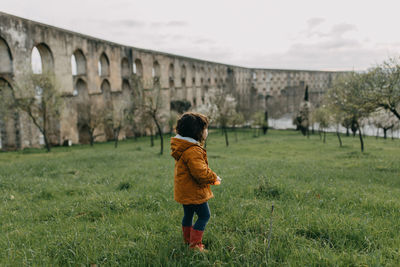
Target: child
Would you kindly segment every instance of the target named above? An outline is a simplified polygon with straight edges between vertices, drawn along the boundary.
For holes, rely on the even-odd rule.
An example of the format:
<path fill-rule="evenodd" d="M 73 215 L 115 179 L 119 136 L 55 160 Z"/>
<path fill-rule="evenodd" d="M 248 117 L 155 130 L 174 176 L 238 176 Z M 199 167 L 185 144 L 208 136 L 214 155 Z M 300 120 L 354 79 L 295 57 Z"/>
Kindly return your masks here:
<path fill-rule="evenodd" d="M 182 225 L 183 235 L 185 243 L 189 244 L 190 248 L 204 251 L 204 246 L 202 243 L 202 238 L 205 227 L 210 217 L 210 211 L 207 201 L 214 196 L 209 185 L 219 184 L 221 180 L 208 166 L 208 162 L 206 152 L 202 146 L 208 135 L 208 124 L 209 122 L 207 117 L 199 113 L 187 112 L 181 116 L 177 123 L 176 129 L 177 135 L 171 139 L 171 154 L 175 160 L 174 183 L 174 197 L 177 202 L 183 204 L 184 214 Z M 195 212 L 198 216 L 198 219 L 192 227 L 192 221 Z"/>

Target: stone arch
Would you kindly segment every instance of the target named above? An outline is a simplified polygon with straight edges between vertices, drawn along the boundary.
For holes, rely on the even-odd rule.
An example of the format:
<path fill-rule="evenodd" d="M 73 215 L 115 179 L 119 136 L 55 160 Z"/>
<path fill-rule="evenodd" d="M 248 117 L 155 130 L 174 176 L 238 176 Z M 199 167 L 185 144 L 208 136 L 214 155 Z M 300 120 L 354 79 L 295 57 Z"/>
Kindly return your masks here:
<path fill-rule="evenodd" d="M 200 99 L 198 100 L 200 104 L 205 104 L 205 89 L 206 87 L 204 81 L 205 74 L 205 70 L 203 66 L 201 66 L 200 69 L 199 73 L 200 79 Z"/>
<path fill-rule="evenodd" d="M 196 79 L 196 67 L 193 63 L 192 68 L 192 76 L 191 74 L 192 78 L 192 84 L 195 85 Z"/>
<path fill-rule="evenodd" d="M 204 78 L 206 73 L 204 68 L 202 65 L 200 68 L 200 77 L 203 78 Z"/>
<path fill-rule="evenodd" d="M 103 95 L 103 98 L 108 99 L 106 100 L 111 99 L 111 87 L 110 82 L 106 79 L 104 79 L 101 84 L 101 91 Z"/>
<path fill-rule="evenodd" d="M 7 43 L 4 39 L 0 37 L 0 74 L 9 74 L 13 73 L 13 60 L 12 56 L 11 51 Z"/>
<path fill-rule="evenodd" d="M 156 59 L 153 63 L 152 72 L 152 77 L 155 78 L 160 78 L 161 74 L 160 65 Z"/>
<path fill-rule="evenodd" d="M 111 90 L 111 86 L 108 80 L 106 79 L 104 79 L 101 85 L 102 96 L 104 109 L 108 111 L 111 111 L 113 107 L 112 106 Z M 105 126 L 104 129 L 104 133 L 106 137 L 107 140 L 112 140 L 114 137 L 113 133 L 113 129 L 109 126 Z"/>
<path fill-rule="evenodd" d="M 81 49 L 76 49 L 74 53 L 72 54 L 71 59 L 72 74 L 73 76 L 86 75 L 86 71 L 87 67 L 86 58 L 83 53 Z"/>
<path fill-rule="evenodd" d="M 257 79 L 257 74 L 254 70 L 251 74 L 252 76 L 252 78 L 255 82 Z"/>
<path fill-rule="evenodd" d="M 19 115 L 17 111 L 10 107 L 6 107 L 2 106 L 4 107 L 0 107 L 0 149 L 5 150 L 14 150 L 20 148 L 19 119 Z M 7 80 L 0 77 L 0 98 L 8 99 L 7 103 L 12 103 L 14 99 L 14 95 L 12 87 Z"/>
<path fill-rule="evenodd" d="M 127 79 L 123 79 L 122 84 L 122 92 L 120 96 L 123 100 L 118 104 L 122 105 L 121 107 L 124 112 L 129 112 L 133 112 L 134 105 L 134 98 L 135 96 L 129 81 Z M 134 129 L 132 124 L 128 122 L 128 124 L 124 126 L 125 137 L 133 137 L 134 135 Z M 131 114 L 132 117 L 132 113 Z"/>
<path fill-rule="evenodd" d="M 219 76 L 223 76 L 224 74 L 224 68 L 221 66 L 219 69 Z"/>
<path fill-rule="evenodd" d="M 77 93 L 77 116 L 78 136 L 80 144 L 90 144 L 89 123 L 91 114 L 90 113 L 91 105 L 91 101 L 88 90 L 87 84 L 83 79 L 79 78 L 75 84 L 75 86 Z"/>
<path fill-rule="evenodd" d="M 82 101 L 87 102 L 89 98 L 89 94 L 86 81 L 84 79 L 80 78 L 79 78 L 75 84 L 75 89 L 76 87 L 77 92 L 76 96 Z"/>
<path fill-rule="evenodd" d="M 158 61 L 154 61 L 153 63 L 152 72 L 153 82 L 154 86 L 159 86 L 160 84 L 160 79 L 161 75 L 160 64 L 159 65 Z"/>
<path fill-rule="evenodd" d="M 181 70 L 181 78 L 186 79 L 187 73 L 186 66 L 183 64 L 182 63 Z"/>
<path fill-rule="evenodd" d="M 121 96 L 123 99 L 123 101 L 124 109 L 131 105 L 133 101 L 134 93 L 131 86 L 129 81 L 127 79 L 123 79 L 122 84 L 122 91 Z"/>
<path fill-rule="evenodd" d="M 98 72 L 99 76 L 104 77 L 106 77 L 110 75 L 110 63 L 108 58 L 104 51 L 99 58 L 98 67 Z"/>
<path fill-rule="evenodd" d="M 44 43 L 39 43 L 39 44 L 33 47 L 31 54 L 31 59 L 32 69 L 33 73 L 38 74 L 40 74 L 48 72 L 52 72 L 54 69 L 54 62 L 53 55 L 49 47 Z"/>
<path fill-rule="evenodd" d="M 135 93 L 133 89 L 132 88 L 131 84 L 128 79 L 123 79 L 122 84 L 122 95 L 124 99 L 128 100 L 128 102 L 132 102 L 135 95 Z"/>
<path fill-rule="evenodd" d="M 128 96 L 130 97 L 132 93 L 131 85 L 130 84 L 128 80 L 127 79 L 123 79 L 122 84 L 122 93 L 124 96 Z M 129 95 L 128 93 L 129 91 Z"/>
<path fill-rule="evenodd" d="M 169 66 L 168 74 L 169 78 L 169 86 L 170 88 L 174 87 L 174 65 L 172 62 Z"/>
<path fill-rule="evenodd" d="M 169 78 L 172 79 L 170 78 L 174 79 L 174 64 L 172 63 L 170 63 L 169 68 Z"/>
<path fill-rule="evenodd" d="M 181 78 L 182 86 L 186 86 L 186 68 L 185 64 L 182 64 L 181 71 Z"/>
<path fill-rule="evenodd" d="M 125 78 L 129 77 L 131 73 L 130 66 L 128 59 L 125 56 L 123 59 L 122 57 L 121 64 L 121 76 Z"/>
<path fill-rule="evenodd" d="M 140 59 L 136 59 L 133 65 L 133 73 L 137 75 L 139 77 L 141 77 L 143 74 L 143 68 L 142 63 Z"/>

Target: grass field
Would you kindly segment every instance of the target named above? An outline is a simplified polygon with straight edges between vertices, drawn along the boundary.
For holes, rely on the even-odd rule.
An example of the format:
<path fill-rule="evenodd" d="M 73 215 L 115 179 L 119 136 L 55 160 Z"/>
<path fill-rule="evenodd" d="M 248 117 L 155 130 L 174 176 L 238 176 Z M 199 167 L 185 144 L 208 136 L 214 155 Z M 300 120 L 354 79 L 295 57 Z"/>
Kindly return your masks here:
<path fill-rule="evenodd" d="M 159 156 L 158 139 L 154 147 L 150 147 L 148 138 L 121 142 L 117 150 L 109 143 L 53 149 L 51 153 L 33 149 L 20 152 L 0 153 L 0 266 L 43 266 L 54 265 L 87 266 L 93 263 L 98 265 L 149 266 L 155 265 L 172 266 L 261 266 L 267 262 L 271 266 L 400 266 L 400 141 L 366 138 L 366 152 L 360 153 L 358 138 L 343 137 L 344 147 L 339 148 L 336 136 L 329 135 L 324 145 L 317 134 L 308 139 L 293 131 L 270 131 L 267 135 L 253 138 L 251 132 L 241 132 L 237 144 L 231 134 L 231 146 L 227 148 L 220 133 L 211 133 L 207 145 L 210 167 L 224 179 L 222 185 L 213 187 L 214 197 L 209 203 L 212 214 L 203 240 L 210 252 L 205 254 L 190 252 L 182 241 L 180 224 L 183 213 L 182 207 L 173 200 L 173 174 L 174 160 L 169 154 L 169 139 L 165 155 Z M 268 256 L 266 250 L 272 202 L 275 206 L 271 245 Z"/>

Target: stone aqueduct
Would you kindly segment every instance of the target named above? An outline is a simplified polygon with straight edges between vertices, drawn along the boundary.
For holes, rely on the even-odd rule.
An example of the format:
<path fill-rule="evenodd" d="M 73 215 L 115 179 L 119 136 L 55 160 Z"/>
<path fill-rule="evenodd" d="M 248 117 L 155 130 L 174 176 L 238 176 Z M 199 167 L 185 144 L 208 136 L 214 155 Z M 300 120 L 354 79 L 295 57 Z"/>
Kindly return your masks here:
<path fill-rule="evenodd" d="M 201 60 L 122 45 L 98 39 L 0 12 L 0 83 L 7 85 L 10 89 L 26 69 L 32 67 L 32 54 L 36 47 L 40 55 L 42 69 L 54 72 L 60 85 L 62 95 L 65 102 L 57 129 L 57 134 L 53 142 L 61 144 L 65 140 L 70 140 L 75 144 L 80 142 L 80 135 L 77 125 L 79 115 L 76 106 L 76 101 L 81 101 L 85 95 L 94 95 L 100 98 L 113 93 L 122 97 L 131 95 L 140 80 L 140 90 L 151 91 L 155 85 L 160 86 L 163 102 L 164 112 L 169 112 L 170 107 L 169 103 L 173 100 L 188 100 L 194 107 L 208 103 L 209 95 L 216 90 L 222 90 L 235 96 L 242 111 L 248 115 L 255 111 L 268 109 L 271 117 L 276 118 L 293 114 L 298 108 L 304 94 L 304 87 L 308 85 L 311 102 L 318 102 L 319 97 L 329 87 L 338 72 L 246 68 Z M 2 149 L 13 149 L 40 146 L 42 137 L 24 113 L 17 113 L 7 120 L 0 118 L 1 144 Z M 131 101 L 140 101 L 133 97 Z"/>

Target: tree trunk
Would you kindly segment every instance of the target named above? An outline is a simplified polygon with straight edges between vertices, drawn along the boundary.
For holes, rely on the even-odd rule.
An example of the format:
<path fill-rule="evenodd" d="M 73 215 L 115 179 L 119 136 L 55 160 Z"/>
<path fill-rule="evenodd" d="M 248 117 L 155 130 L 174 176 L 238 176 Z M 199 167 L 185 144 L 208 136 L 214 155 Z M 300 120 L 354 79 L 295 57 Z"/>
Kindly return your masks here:
<path fill-rule="evenodd" d="M 237 144 L 238 140 L 236 128 L 233 128 L 235 135 L 235 141 Z"/>
<path fill-rule="evenodd" d="M 376 139 L 378 139 L 379 135 L 379 127 L 377 128 Z"/>
<path fill-rule="evenodd" d="M 346 127 L 346 135 L 347 137 L 350 136 L 349 129 L 350 128 Z"/>
<path fill-rule="evenodd" d="M 226 145 L 228 148 L 229 144 L 228 135 L 226 127 L 223 127 L 224 134 L 225 136 Z"/>
<path fill-rule="evenodd" d="M 360 142 L 361 148 L 361 152 L 364 152 L 364 145 L 363 138 L 361 130 L 361 127 L 358 127 L 359 135 Z"/>
<path fill-rule="evenodd" d="M 311 133 L 314 135 L 315 134 L 314 125 L 313 123 L 312 125 L 312 129 Z"/>
<path fill-rule="evenodd" d="M 152 130 L 150 134 L 150 139 L 151 147 L 155 146 L 154 145 L 154 138 Z"/>
<path fill-rule="evenodd" d="M 94 141 L 94 130 L 92 131 L 93 130 L 89 130 L 90 142 L 90 146 L 93 147 Z"/>
<path fill-rule="evenodd" d="M 47 118 L 46 113 L 47 115 L 46 105 L 43 104 L 43 102 L 42 101 L 43 114 L 42 118 L 43 120 L 43 128 L 42 133 L 44 137 L 44 140 L 47 152 L 50 152 L 51 148 L 50 147 L 49 141 L 47 137 Z"/>
<path fill-rule="evenodd" d="M 388 129 L 387 128 L 383 128 L 384 135 L 384 139 L 387 139 L 387 131 Z"/>
<path fill-rule="evenodd" d="M 51 148 L 50 144 L 47 138 L 47 129 L 46 110 L 46 106 L 42 104 L 43 113 L 42 115 L 43 125 L 43 129 L 40 124 L 36 119 L 31 110 L 30 107 L 26 110 L 24 110 L 28 115 L 31 119 L 33 123 L 42 134 L 43 135 L 46 148 L 47 152 L 50 152 Z"/>
<path fill-rule="evenodd" d="M 156 117 L 154 116 L 153 115 L 153 119 L 157 127 L 160 139 L 160 155 L 163 155 L 163 140 L 162 131 L 160 126 L 158 122 Z"/>
<path fill-rule="evenodd" d="M 263 134 L 266 135 L 268 131 L 268 111 L 265 111 L 264 114 L 264 121 L 263 130 Z"/>
<path fill-rule="evenodd" d="M 390 110 L 400 121 L 400 115 L 396 109 L 394 108 L 390 108 Z"/>
<path fill-rule="evenodd" d="M 323 130 L 323 143 L 326 143 L 326 132 L 327 131 Z"/>
<path fill-rule="evenodd" d="M 47 134 L 46 131 L 43 131 L 44 140 L 47 152 L 50 152 L 51 150 L 51 148 L 49 142 L 47 138 Z"/>
<path fill-rule="evenodd" d="M 322 140 L 321 129 L 319 127 L 318 132 L 319 135 L 321 141 Z"/>
<path fill-rule="evenodd" d="M 115 130 L 114 128 L 114 147 L 117 148 L 118 144 L 120 128 L 116 128 Z"/>
<path fill-rule="evenodd" d="M 340 146 L 341 148 L 342 146 L 342 142 L 340 134 L 338 130 L 336 132 Z"/>
<path fill-rule="evenodd" d="M 268 127 L 265 127 L 264 125 L 263 130 L 263 135 L 266 135 L 268 130 Z"/>

